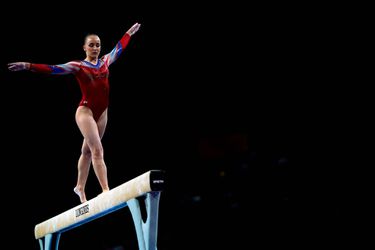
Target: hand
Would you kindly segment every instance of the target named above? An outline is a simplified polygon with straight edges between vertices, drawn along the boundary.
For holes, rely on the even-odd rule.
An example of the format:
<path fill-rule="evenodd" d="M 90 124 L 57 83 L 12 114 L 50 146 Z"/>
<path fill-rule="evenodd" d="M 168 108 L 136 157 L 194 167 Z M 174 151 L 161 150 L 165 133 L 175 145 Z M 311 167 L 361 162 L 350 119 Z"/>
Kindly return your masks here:
<path fill-rule="evenodd" d="M 136 23 L 125 33 L 127 33 L 131 36 L 135 34 L 139 29 L 141 25 L 142 24 Z"/>
<path fill-rule="evenodd" d="M 8 65 L 8 69 L 12 71 L 16 71 L 27 70 L 30 68 L 30 63 L 24 62 L 16 62 L 12 63 L 9 63 Z"/>

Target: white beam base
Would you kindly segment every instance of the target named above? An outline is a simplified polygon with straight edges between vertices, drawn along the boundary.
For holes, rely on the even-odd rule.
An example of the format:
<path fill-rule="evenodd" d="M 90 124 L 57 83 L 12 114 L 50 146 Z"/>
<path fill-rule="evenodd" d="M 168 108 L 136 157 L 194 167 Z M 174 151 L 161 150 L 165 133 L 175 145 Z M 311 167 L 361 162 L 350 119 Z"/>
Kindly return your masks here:
<path fill-rule="evenodd" d="M 56 216 L 36 225 L 34 230 L 35 238 L 39 240 L 40 250 L 47 250 L 58 249 L 61 233 L 82 225 L 88 222 L 108 214 L 124 207 L 129 206 L 136 230 L 138 243 L 140 250 L 156 250 L 157 236 L 158 210 L 160 194 L 164 185 L 164 171 L 160 170 L 151 170 L 143 174 L 88 201 L 70 209 Z M 144 223 L 143 221 L 138 198 L 145 197 L 145 203 L 147 214 L 147 219 Z"/>

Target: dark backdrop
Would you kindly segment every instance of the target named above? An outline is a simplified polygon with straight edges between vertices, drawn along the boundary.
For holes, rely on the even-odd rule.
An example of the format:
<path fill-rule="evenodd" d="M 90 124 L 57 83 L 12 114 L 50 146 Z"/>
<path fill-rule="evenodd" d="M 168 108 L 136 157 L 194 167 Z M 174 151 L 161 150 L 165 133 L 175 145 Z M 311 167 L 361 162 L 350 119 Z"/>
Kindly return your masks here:
<path fill-rule="evenodd" d="M 322 87 L 326 80 L 322 77 L 333 54 L 327 53 L 321 58 L 332 37 L 321 21 L 326 19 L 326 13 L 320 9 L 316 12 L 307 6 L 218 4 L 207 6 L 195 4 L 162 4 L 110 3 L 95 3 L 57 5 L 11 3 L 5 9 L 10 16 L 2 21 L 2 57 L 1 73 L 3 112 L 3 173 L 7 223 L 6 238 L 24 249 L 40 249 L 32 233 L 36 224 L 79 204 L 73 189 L 76 179 L 76 164 L 79 156 L 82 139 L 74 120 L 74 113 L 80 98 L 79 88 L 73 76 L 53 76 L 34 74 L 30 72 L 8 72 L 6 63 L 16 61 L 55 64 L 84 58 L 82 47 L 84 35 L 97 32 L 102 42 L 102 54 L 110 51 L 128 28 L 136 22 L 143 24 L 119 60 L 110 67 L 111 95 L 108 126 L 103 142 L 110 186 L 115 187 L 151 169 L 162 169 L 166 171 L 167 184 L 161 195 L 159 216 L 158 249 L 243 249 L 260 244 L 264 246 L 310 246 L 341 235 L 341 227 L 346 224 L 343 188 L 344 180 L 332 176 L 346 176 L 347 172 L 338 172 L 333 156 L 338 153 L 329 147 L 339 137 L 333 132 L 329 138 L 322 135 L 323 131 L 333 129 L 332 119 L 322 107 L 331 89 Z M 136 237 L 130 214 L 126 208 L 61 235 L 60 249 L 137 249 Z M 92 198 L 101 191 L 92 171 L 87 186 L 87 197 Z M 320 115 L 326 118 L 327 123 L 321 123 Z"/>

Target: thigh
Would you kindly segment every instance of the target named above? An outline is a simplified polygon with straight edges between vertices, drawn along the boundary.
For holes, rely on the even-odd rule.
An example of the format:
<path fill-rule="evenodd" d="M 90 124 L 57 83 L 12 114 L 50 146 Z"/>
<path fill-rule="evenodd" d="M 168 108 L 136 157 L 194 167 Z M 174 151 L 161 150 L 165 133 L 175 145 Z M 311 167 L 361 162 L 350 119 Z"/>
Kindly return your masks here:
<path fill-rule="evenodd" d="M 85 142 L 89 145 L 101 144 L 100 143 L 100 138 L 98 126 L 92 115 L 92 112 L 86 107 L 82 106 L 77 109 L 76 116 L 76 122 L 84 138 Z"/>
<path fill-rule="evenodd" d="M 98 120 L 97 123 L 100 138 L 102 138 L 104 134 L 106 128 L 107 122 L 107 110 L 105 110 Z"/>

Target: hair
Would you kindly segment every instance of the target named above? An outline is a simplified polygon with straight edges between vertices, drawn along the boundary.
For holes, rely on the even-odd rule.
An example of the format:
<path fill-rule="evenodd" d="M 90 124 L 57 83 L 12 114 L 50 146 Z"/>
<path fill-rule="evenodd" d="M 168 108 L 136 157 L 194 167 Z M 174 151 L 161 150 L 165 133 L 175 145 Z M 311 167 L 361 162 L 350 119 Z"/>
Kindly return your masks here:
<path fill-rule="evenodd" d="M 96 36 L 100 37 L 95 33 L 87 33 L 84 37 L 84 44 L 86 44 L 87 38 L 90 36 Z"/>

